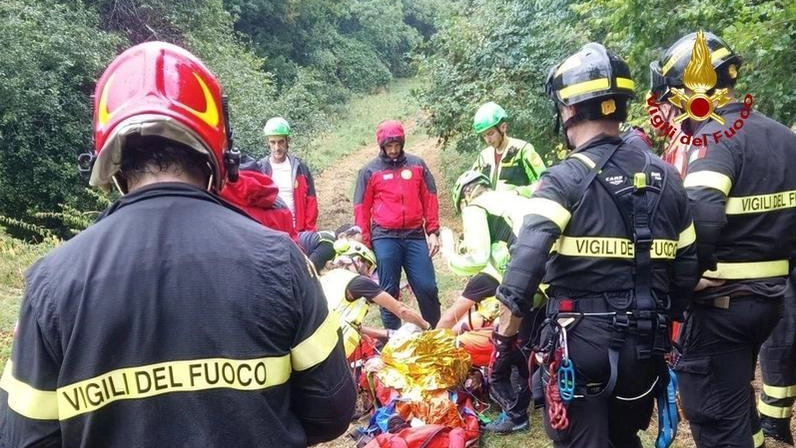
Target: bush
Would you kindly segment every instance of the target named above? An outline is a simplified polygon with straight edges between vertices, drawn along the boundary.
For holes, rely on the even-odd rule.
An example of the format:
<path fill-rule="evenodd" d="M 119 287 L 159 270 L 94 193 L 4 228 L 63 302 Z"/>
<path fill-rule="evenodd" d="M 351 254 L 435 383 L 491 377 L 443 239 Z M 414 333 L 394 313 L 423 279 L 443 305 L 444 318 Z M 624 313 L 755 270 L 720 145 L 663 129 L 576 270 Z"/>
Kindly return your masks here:
<path fill-rule="evenodd" d="M 118 37 L 98 30 L 99 16 L 92 11 L 53 2 L 28 2 L 10 0 L 0 3 L 0 78 L 4 79 L 0 87 L 0 148 L 0 215 L 31 222 L 35 213 L 59 210 L 59 204 L 82 205 L 93 203 L 83 193 L 85 181 L 80 178 L 76 169 L 77 156 L 91 148 L 91 115 L 90 96 L 97 76 L 122 42 Z M 46 223 L 59 232 L 68 232 L 68 227 L 55 222 Z M 16 236 L 31 236 L 26 231 Z"/>

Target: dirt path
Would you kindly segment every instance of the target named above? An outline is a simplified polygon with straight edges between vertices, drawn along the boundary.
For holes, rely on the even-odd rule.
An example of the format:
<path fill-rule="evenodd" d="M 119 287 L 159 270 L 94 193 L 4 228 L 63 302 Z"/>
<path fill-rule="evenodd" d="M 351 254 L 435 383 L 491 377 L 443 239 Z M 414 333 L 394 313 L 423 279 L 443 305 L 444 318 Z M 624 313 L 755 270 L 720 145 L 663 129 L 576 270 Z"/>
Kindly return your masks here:
<path fill-rule="evenodd" d="M 323 171 L 315 178 L 316 190 L 319 206 L 319 212 L 318 225 L 319 229 L 328 229 L 333 230 L 344 223 L 353 221 L 353 207 L 352 200 L 354 187 L 359 169 L 379 153 L 379 147 L 375 144 L 364 146 L 355 152 L 344 157 L 334 166 Z M 426 163 L 434 176 L 437 184 L 440 207 L 440 220 L 442 225 L 457 227 L 456 223 L 457 219 L 451 204 L 450 192 L 443 185 L 441 173 L 439 169 L 439 147 L 434 139 L 423 136 L 412 136 L 409 143 L 405 148 L 406 152 L 421 157 Z M 407 135 L 411 136 L 418 129 L 415 121 L 408 121 L 404 123 Z"/>

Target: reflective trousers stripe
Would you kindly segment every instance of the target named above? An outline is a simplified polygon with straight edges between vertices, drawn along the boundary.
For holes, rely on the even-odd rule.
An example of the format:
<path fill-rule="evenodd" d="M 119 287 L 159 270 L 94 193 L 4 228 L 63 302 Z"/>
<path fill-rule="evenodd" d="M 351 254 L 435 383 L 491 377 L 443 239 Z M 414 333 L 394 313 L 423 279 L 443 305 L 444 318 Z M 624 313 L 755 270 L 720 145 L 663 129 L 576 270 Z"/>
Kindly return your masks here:
<path fill-rule="evenodd" d="M 789 418 L 791 415 L 791 407 L 782 407 L 770 405 L 760 401 L 758 403 L 758 410 L 762 415 L 774 418 Z"/>
<path fill-rule="evenodd" d="M 782 386 L 775 386 L 763 384 L 763 392 L 769 397 L 778 399 L 796 397 L 796 385 Z"/>
<path fill-rule="evenodd" d="M 753 445 L 755 448 L 762 447 L 764 444 L 764 435 L 761 429 L 756 432 L 753 436 Z"/>

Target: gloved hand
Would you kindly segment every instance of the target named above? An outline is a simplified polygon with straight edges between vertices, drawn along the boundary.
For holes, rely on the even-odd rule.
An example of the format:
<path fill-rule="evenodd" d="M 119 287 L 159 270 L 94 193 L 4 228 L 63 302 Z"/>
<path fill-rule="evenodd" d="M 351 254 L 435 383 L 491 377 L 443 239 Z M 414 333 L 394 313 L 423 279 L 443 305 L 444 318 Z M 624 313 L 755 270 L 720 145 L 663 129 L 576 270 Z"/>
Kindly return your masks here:
<path fill-rule="evenodd" d="M 491 370 L 490 381 L 493 383 L 510 382 L 512 367 L 516 365 L 519 370 L 520 375 L 527 378 L 528 374 L 527 363 L 524 356 L 518 346 L 517 341 L 517 335 L 509 336 L 500 335 L 498 332 L 492 332 L 492 340 L 495 346 L 495 354 Z"/>
<path fill-rule="evenodd" d="M 515 381 L 522 381 L 527 383 L 529 374 L 526 360 L 517 343 L 517 336 L 505 336 L 493 331 L 492 339 L 496 349 L 492 364 L 489 385 L 490 397 L 500 405 L 503 410 L 512 408 L 517 399 L 517 385 L 512 383 L 512 372 L 516 367 L 519 375 L 516 375 Z"/>

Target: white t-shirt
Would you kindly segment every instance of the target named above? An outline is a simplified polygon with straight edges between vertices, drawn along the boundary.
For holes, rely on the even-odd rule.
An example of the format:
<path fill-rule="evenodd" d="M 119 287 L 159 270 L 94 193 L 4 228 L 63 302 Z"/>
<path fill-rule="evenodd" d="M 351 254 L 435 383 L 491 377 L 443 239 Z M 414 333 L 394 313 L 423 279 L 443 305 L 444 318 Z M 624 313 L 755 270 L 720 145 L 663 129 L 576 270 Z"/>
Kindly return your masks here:
<path fill-rule="evenodd" d="M 279 190 L 278 196 L 286 203 L 293 217 L 293 223 L 296 224 L 295 214 L 294 191 L 294 186 L 292 176 L 292 168 L 289 159 L 286 158 L 284 162 L 278 163 L 271 161 L 272 171 L 272 178 Z"/>

